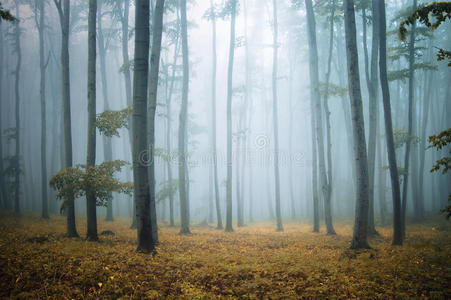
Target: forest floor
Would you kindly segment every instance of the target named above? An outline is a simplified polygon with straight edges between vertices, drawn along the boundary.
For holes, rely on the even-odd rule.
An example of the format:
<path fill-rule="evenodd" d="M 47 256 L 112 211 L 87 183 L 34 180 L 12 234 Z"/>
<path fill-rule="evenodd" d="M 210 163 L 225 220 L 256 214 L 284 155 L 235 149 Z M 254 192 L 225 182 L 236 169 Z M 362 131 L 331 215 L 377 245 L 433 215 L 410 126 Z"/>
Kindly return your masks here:
<path fill-rule="evenodd" d="M 337 298 L 426 298 L 451 299 L 451 223 L 442 218 L 419 225 L 409 225 L 404 247 L 391 247 L 391 227 L 378 228 L 381 235 L 370 239 L 372 249 L 357 251 L 348 250 L 352 234 L 352 220 L 335 221 L 336 236 L 312 233 L 310 223 L 290 222 L 285 224 L 285 231 L 281 233 L 275 232 L 275 226 L 270 223 L 257 223 L 241 228 L 235 228 L 234 234 L 216 230 L 211 226 L 192 226 L 192 235 L 178 235 L 178 228 L 170 228 L 164 224 L 160 225 L 160 243 L 155 256 L 136 253 L 136 231 L 129 229 L 130 219 L 118 219 L 112 223 L 99 218 L 99 233 L 105 230 L 113 231 L 115 236 L 101 236 L 100 242 L 89 242 L 81 238 L 65 238 L 65 218 L 53 215 L 50 221 L 41 220 L 35 215 L 27 215 L 20 218 L 15 218 L 0 212 L 0 298 L 52 298 L 59 299 L 102 298 L 195 299 L 238 298 L 262 299 Z M 77 225 L 80 235 L 85 233 L 85 219 L 79 217 Z"/>

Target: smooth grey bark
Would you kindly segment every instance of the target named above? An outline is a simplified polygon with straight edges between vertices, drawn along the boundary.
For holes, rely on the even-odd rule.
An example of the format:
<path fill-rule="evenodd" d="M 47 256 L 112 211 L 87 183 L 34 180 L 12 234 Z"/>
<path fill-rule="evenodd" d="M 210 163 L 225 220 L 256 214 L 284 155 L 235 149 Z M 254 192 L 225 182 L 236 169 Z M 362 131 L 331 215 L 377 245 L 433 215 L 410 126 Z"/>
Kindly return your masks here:
<path fill-rule="evenodd" d="M 366 82 L 369 94 L 369 125 L 368 148 L 368 161 L 369 183 L 369 204 L 368 235 L 373 235 L 378 234 L 375 228 L 374 217 L 374 193 L 375 171 L 376 147 L 376 138 L 378 115 L 378 74 L 377 69 L 379 36 L 378 27 L 378 22 L 379 20 L 377 6 L 377 0 L 372 0 L 372 40 L 370 64 L 368 61 L 367 35 L 366 16 L 366 1 L 362 11 L 363 36 L 364 50 L 365 74 Z"/>
<path fill-rule="evenodd" d="M 69 47 L 70 23 L 70 0 L 54 0 L 59 15 L 62 35 L 61 44 L 61 55 L 62 77 L 62 89 L 63 111 L 63 120 L 64 126 L 63 130 L 64 142 L 64 168 L 72 167 L 73 162 L 72 149 L 71 116 L 70 80 Z M 65 199 L 65 212 L 67 219 L 67 237 L 79 237 L 76 228 L 74 198 L 72 194 L 68 199 Z"/>
<path fill-rule="evenodd" d="M 217 37 L 216 22 L 216 17 L 214 9 L 214 5 L 212 0 L 210 0 L 211 12 L 212 34 L 212 83 L 211 92 L 212 128 L 212 139 L 213 161 L 213 177 L 215 198 L 215 202 L 217 222 L 217 229 L 223 229 L 222 217 L 221 210 L 219 193 L 220 193 L 218 181 L 217 153 L 216 128 L 216 88 L 217 66 L 217 48 L 216 41 Z"/>
<path fill-rule="evenodd" d="M 328 189 L 328 182 L 325 163 L 323 127 L 322 110 L 321 98 L 319 92 L 318 54 L 316 36 L 316 28 L 315 19 L 312 2 L 311 0 L 305 0 L 307 14 L 307 18 L 309 45 L 309 58 L 310 80 L 315 111 L 315 131 L 317 146 L 321 188 L 325 205 L 325 219 L 327 234 L 336 234 L 332 223 L 331 206 Z"/>
<path fill-rule="evenodd" d="M 327 194 L 325 198 L 325 211 L 326 223 L 328 219 L 332 220 L 331 211 L 331 201 L 333 185 L 333 178 L 332 147 L 331 133 L 330 116 L 330 112 L 328 103 L 329 91 L 329 86 L 331 71 L 331 67 L 333 52 L 334 28 L 334 20 L 336 1 L 332 0 L 330 19 L 329 40 L 329 45 L 327 66 L 326 79 L 326 89 L 324 99 L 324 110 L 326 122 L 326 130 L 327 152 L 327 179 L 328 179 L 326 187 L 327 187 Z"/>
<path fill-rule="evenodd" d="M 106 65 L 107 47 L 103 30 L 102 23 L 102 1 L 99 1 L 97 10 L 98 18 L 98 42 L 99 54 L 100 68 L 102 87 L 102 91 L 104 111 L 110 110 L 108 92 L 109 91 L 108 86 L 106 70 Z M 112 145 L 110 137 L 103 136 L 103 141 L 104 161 L 112 161 Z M 113 198 L 112 193 L 109 193 L 109 198 L 107 202 L 106 221 L 114 221 L 113 214 L 112 202 Z"/>
<path fill-rule="evenodd" d="M 277 231 L 283 231 L 282 217 L 281 215 L 280 192 L 280 183 L 279 160 L 279 144 L 278 121 L 278 93 L 277 89 L 278 55 L 278 29 L 277 6 L 277 0 L 273 0 L 273 60 L 272 83 L 273 109 L 274 149 L 274 167 L 275 189 L 275 201 L 276 213 Z"/>
<path fill-rule="evenodd" d="M 316 122 L 315 100 L 317 100 L 318 94 L 318 81 L 317 64 L 316 67 L 316 75 L 314 70 L 315 66 L 314 60 L 317 59 L 317 50 L 314 46 L 316 43 L 316 30 L 315 17 L 314 19 L 312 4 L 310 0 L 305 0 L 307 11 L 307 31 L 309 43 L 309 53 L 310 87 L 311 120 L 312 140 L 312 187 L 313 209 L 313 232 L 319 232 L 320 227 L 319 220 L 319 210 L 318 187 L 318 172 L 317 165 L 318 167 L 317 154 Z"/>
<path fill-rule="evenodd" d="M 354 4 L 354 0 L 344 0 L 344 9 L 345 31 L 348 78 L 348 87 L 351 105 L 352 125 L 356 171 L 356 204 L 355 219 L 353 237 L 351 244 L 351 249 L 369 248 L 367 240 L 368 221 L 369 193 L 368 187 L 369 183 L 368 174 L 368 168 L 365 133 L 362 98 L 361 96 L 358 57 L 356 37 L 356 30 Z"/>
<path fill-rule="evenodd" d="M 0 197 L 3 208 L 10 209 L 10 204 L 8 196 L 6 189 L 4 174 L 3 157 L 3 140 L 4 139 L 0 138 Z M 4 67 L 3 63 L 3 59 L 4 52 L 3 47 L 3 43 L 0 43 L 0 99 L 3 99 L 2 96 L 3 71 Z M 3 27 L 0 21 L 0 39 L 4 40 L 3 39 Z M 2 125 L 1 114 L 0 117 L 0 133 L 3 133 L 2 128 L 1 123 Z M 1 108 L 3 101 L 0 101 L 0 112 Z"/>
<path fill-rule="evenodd" d="M 172 97 L 174 86 L 176 69 L 179 52 L 180 45 L 179 40 L 179 33 L 177 33 L 176 41 L 174 49 L 174 54 L 173 59 L 171 79 L 168 95 L 166 101 L 167 117 L 166 136 L 166 140 L 167 146 L 166 144 L 167 151 L 169 156 L 172 157 L 172 144 L 171 139 L 172 125 Z M 174 197 L 172 193 L 170 193 L 169 198 L 169 213 L 170 225 L 171 227 L 175 226 L 174 219 Z M 172 173 L 172 165 L 171 167 L 172 158 L 167 161 L 167 167 L 168 181 L 171 185 L 173 180 Z"/>
<path fill-rule="evenodd" d="M 410 159 L 411 143 L 411 138 L 413 135 L 413 127 L 414 93 L 414 74 L 415 52 L 415 41 L 416 21 L 414 21 L 411 26 L 411 29 L 409 41 L 409 72 L 408 95 L 408 132 L 409 139 L 406 144 L 405 149 L 403 182 L 402 197 L 401 228 L 403 237 L 405 237 L 406 215 L 407 204 L 408 186 L 408 182 L 409 178 L 408 176 Z M 417 0 L 413 0 L 413 10 L 417 9 Z"/>
<path fill-rule="evenodd" d="M 379 204 L 381 224 L 383 226 L 387 224 L 387 207 L 385 198 L 386 190 L 386 172 L 383 168 L 386 164 L 386 158 L 385 154 L 383 159 L 381 154 L 386 152 L 382 152 L 382 142 L 380 138 L 377 138 L 376 147 L 377 147 L 376 151 L 377 155 L 378 168 L 378 178 L 379 190 L 378 194 L 379 198 Z M 377 137 L 379 134 L 379 129 L 376 135 Z"/>
<path fill-rule="evenodd" d="M 35 11 L 35 21 L 38 29 L 39 41 L 40 78 L 40 93 L 41 115 L 41 217 L 44 219 L 49 219 L 48 202 L 48 190 L 47 188 L 48 184 L 47 177 L 46 132 L 46 69 L 48 62 L 45 61 L 44 31 L 45 27 L 45 5 L 44 0 L 39 0 L 37 9 Z M 39 21 L 37 15 L 37 10 L 39 10 Z"/>
<path fill-rule="evenodd" d="M 87 105 L 88 115 L 87 138 L 87 150 L 86 171 L 95 166 L 96 160 L 96 128 L 95 124 L 96 118 L 96 40 L 97 0 L 89 0 L 88 27 L 88 58 L 87 91 Z M 94 241 L 98 241 L 97 226 L 96 203 L 96 196 L 92 186 L 88 183 L 86 187 L 87 215 L 87 240 Z"/>
<path fill-rule="evenodd" d="M 14 73 L 15 77 L 14 85 L 15 91 L 15 127 L 16 131 L 15 142 L 15 156 L 16 160 L 15 171 L 15 182 L 14 205 L 14 210 L 16 214 L 20 213 L 20 151 L 20 93 L 19 89 L 20 83 L 20 75 L 22 58 L 20 38 L 20 32 L 21 30 L 19 24 L 21 24 L 17 21 L 14 26 L 14 35 L 15 51 L 17 56 L 17 60 Z M 20 18 L 19 11 L 19 5 L 17 1 L 15 4 L 16 18 L 18 19 Z"/>
<path fill-rule="evenodd" d="M 162 35 L 163 30 L 164 0 L 156 0 L 153 16 L 152 37 L 152 45 L 150 61 L 150 74 L 149 97 L 149 132 L 150 137 L 149 142 L 151 159 L 148 171 L 149 173 L 150 211 L 152 237 L 154 244 L 158 244 L 158 227 L 157 223 L 155 187 L 156 186 L 155 173 L 154 153 L 155 145 L 155 118 L 157 103 L 159 78 L 160 60 L 161 53 Z"/>
<path fill-rule="evenodd" d="M 419 145 L 420 155 L 419 175 L 418 180 L 418 198 L 419 196 L 418 208 L 420 215 L 419 214 L 420 219 L 424 219 L 424 201 L 425 197 L 424 188 L 424 174 L 425 164 L 426 142 L 427 137 L 426 132 L 429 118 L 430 100 L 431 96 L 430 95 L 432 87 L 434 75 L 430 70 L 426 76 L 427 85 L 424 90 L 423 103 L 423 109 L 421 130 L 420 139 L 420 147 Z"/>
<path fill-rule="evenodd" d="M 390 96 L 387 74 L 387 60 L 386 37 L 386 25 L 385 0 L 379 0 L 379 15 L 380 19 L 379 26 L 379 32 L 380 36 L 379 41 L 379 50 L 380 56 L 379 63 L 380 77 L 382 92 L 385 126 L 385 132 L 389 166 L 391 181 L 393 204 L 393 225 L 394 231 L 392 245 L 402 245 L 403 241 L 401 226 L 401 204 L 399 180 L 394 143 L 392 119 L 391 113 Z"/>
<path fill-rule="evenodd" d="M 237 0 L 231 0 L 231 9 L 230 32 L 230 38 L 229 53 L 228 64 L 227 87 L 227 170 L 226 193 L 226 224 L 225 231 L 229 232 L 233 232 L 232 221 L 232 107 L 233 85 L 233 74 L 235 39 L 235 29 L 236 9 L 236 5 Z"/>
<path fill-rule="evenodd" d="M 180 0 L 181 26 L 182 48 L 183 68 L 182 99 L 179 120 L 179 136 L 178 140 L 179 162 L 178 170 L 179 176 L 180 213 L 181 215 L 181 227 L 180 234 L 190 234 L 189 221 L 189 205 L 187 191 L 187 170 L 186 166 L 187 162 L 187 154 L 186 150 L 187 132 L 188 102 L 189 82 L 189 68 L 188 45 L 187 20 L 186 4 L 186 0 Z"/>
<path fill-rule="evenodd" d="M 151 253 L 155 250 L 155 243 L 152 237 L 152 228 L 150 212 L 150 198 L 148 168 L 146 162 L 152 153 L 149 153 L 147 138 L 147 99 L 149 63 L 149 0 L 136 0 L 135 19 L 135 46 L 134 65 L 133 88 L 133 114 L 132 118 L 133 122 L 132 130 L 133 136 L 133 166 L 134 196 L 136 208 L 137 234 L 138 241 L 137 252 Z"/>

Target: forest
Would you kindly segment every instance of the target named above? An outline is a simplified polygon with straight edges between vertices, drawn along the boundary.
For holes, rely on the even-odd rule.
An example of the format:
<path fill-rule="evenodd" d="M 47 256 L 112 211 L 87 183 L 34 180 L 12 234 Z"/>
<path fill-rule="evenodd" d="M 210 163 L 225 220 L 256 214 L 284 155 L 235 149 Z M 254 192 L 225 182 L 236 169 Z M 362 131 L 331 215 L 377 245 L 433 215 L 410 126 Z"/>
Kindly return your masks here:
<path fill-rule="evenodd" d="M 1 0 L 0 5 L 0 299 L 366 299 L 451 299 L 451 1 L 397 0 Z"/>

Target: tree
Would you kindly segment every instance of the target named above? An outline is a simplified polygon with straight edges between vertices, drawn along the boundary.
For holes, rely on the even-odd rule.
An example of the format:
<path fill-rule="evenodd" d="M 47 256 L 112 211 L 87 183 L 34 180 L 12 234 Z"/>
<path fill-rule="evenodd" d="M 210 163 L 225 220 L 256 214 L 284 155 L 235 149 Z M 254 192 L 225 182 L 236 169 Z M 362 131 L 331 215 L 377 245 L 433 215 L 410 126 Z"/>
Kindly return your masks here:
<path fill-rule="evenodd" d="M 319 90 L 318 52 L 316 38 L 316 29 L 315 20 L 312 2 L 311 0 L 305 0 L 307 15 L 309 46 L 309 62 L 311 90 L 313 90 L 311 94 L 313 101 L 314 114 L 315 124 L 315 132 L 318 154 L 318 162 L 320 174 L 320 180 L 321 188 L 324 200 L 326 229 L 328 234 L 335 234 L 332 222 L 330 194 L 329 192 L 328 181 L 325 164 L 324 145 L 322 110 L 321 100 Z"/>
<path fill-rule="evenodd" d="M 233 86 L 233 68 L 234 62 L 235 40 L 235 25 L 237 0 L 229 0 L 227 3 L 227 7 L 229 9 L 231 18 L 230 23 L 230 37 L 229 54 L 228 63 L 227 86 L 227 170 L 226 193 L 226 226 L 225 231 L 229 232 L 233 232 L 232 221 L 232 108 Z"/>
<path fill-rule="evenodd" d="M 62 77 L 62 89 L 63 111 L 64 129 L 63 127 L 64 137 L 64 167 L 67 168 L 72 167 L 73 160 L 72 157 L 72 144 L 71 121 L 70 85 L 69 46 L 70 24 L 70 0 L 53 0 L 56 6 L 58 11 L 60 22 L 62 36 L 61 41 L 61 55 Z M 67 219 L 67 237 L 79 237 L 76 228 L 75 216 L 74 197 L 69 195 L 65 208 L 65 212 Z"/>
<path fill-rule="evenodd" d="M 44 32 L 45 28 L 45 0 L 39 0 L 35 8 L 35 22 L 38 29 L 39 39 L 40 74 L 40 92 L 41 114 L 41 196 L 42 208 L 41 215 L 43 219 L 49 219 L 48 205 L 47 180 L 47 167 L 46 132 L 46 69 L 50 56 L 45 60 Z M 39 11 L 39 21 L 37 15 L 37 11 Z"/>
<path fill-rule="evenodd" d="M 280 202 L 280 186 L 279 163 L 279 146 L 278 123 L 277 82 L 278 62 L 278 30 L 277 7 L 277 0 L 273 0 L 273 65 L 272 82 L 273 104 L 274 140 L 275 147 L 274 164 L 275 186 L 275 197 L 276 211 L 277 227 L 277 231 L 283 231 Z"/>
<path fill-rule="evenodd" d="M 216 82 L 217 64 L 216 41 L 216 13 L 214 4 L 212 0 L 210 0 L 210 4 L 211 8 L 208 16 L 212 24 L 212 83 L 211 92 L 212 128 L 212 141 L 213 163 L 213 176 L 215 195 L 215 201 L 217 221 L 217 229 L 223 229 L 221 209 L 220 203 L 218 177 L 217 157 L 216 126 Z"/>
<path fill-rule="evenodd" d="M 344 0 L 344 7 L 345 29 L 346 45 L 348 80 L 348 87 L 351 105 L 352 125 L 354 148 L 356 175 L 356 208 L 353 238 L 351 244 L 351 249 L 370 248 L 367 241 L 369 196 L 368 186 L 369 182 L 368 177 L 368 169 L 364 122 L 362 101 L 361 96 L 356 35 L 354 4 L 354 0 Z"/>
<path fill-rule="evenodd" d="M 155 167 L 154 163 L 155 135 L 155 115 L 157 103 L 158 88 L 159 78 L 160 60 L 162 37 L 163 28 L 164 0 L 157 0 L 153 16 L 153 22 L 152 45 L 150 61 L 151 66 L 150 71 L 149 98 L 149 140 L 151 159 L 149 167 L 150 199 L 150 212 L 152 235 L 153 242 L 158 244 L 158 238 L 155 193 Z"/>
<path fill-rule="evenodd" d="M 87 169 L 91 168 L 95 166 L 96 156 L 96 85 L 96 32 L 97 0 L 89 0 L 88 27 L 88 63 L 87 86 L 88 108 L 88 118 L 87 141 L 87 161 L 86 163 Z M 91 241 L 98 241 L 97 228 L 96 201 L 95 192 L 92 190 L 90 185 L 87 185 L 86 190 L 87 212 L 87 239 Z"/>
<path fill-rule="evenodd" d="M 400 191 L 394 141 L 392 120 L 390 98 L 390 93 L 388 84 L 387 67 L 386 29 L 385 0 L 379 0 L 379 15 L 380 19 L 379 26 L 379 32 L 380 36 L 379 41 L 379 50 L 380 56 L 379 63 L 380 77 L 382 92 L 384 114 L 385 126 L 385 132 L 388 156 L 390 174 L 391 180 L 393 204 L 393 225 L 394 231 L 392 245 L 402 245 L 403 240 L 401 228 L 401 206 Z"/>
<path fill-rule="evenodd" d="M 15 137 L 15 154 L 16 158 L 15 177 L 14 209 L 15 213 L 18 214 L 20 213 L 20 93 L 19 89 L 20 81 L 20 75 L 22 58 L 21 47 L 20 34 L 21 30 L 19 25 L 19 21 L 16 21 L 14 28 L 14 46 L 17 57 L 16 67 L 14 72 L 15 76 L 15 124 L 16 128 Z M 19 13 L 19 3 L 17 2 L 15 3 L 16 11 L 16 15 L 18 19 L 20 18 Z"/>
<path fill-rule="evenodd" d="M 8 195 L 5 183 L 5 171 L 3 163 L 3 140 L 4 139 L 0 138 L 0 197 L 3 207 L 8 209 L 10 204 Z M 0 43 L 0 95 L 2 95 L 3 72 L 3 68 L 4 68 L 3 64 L 4 58 L 3 56 L 4 52 L 3 47 L 3 43 Z M 3 27 L 0 21 L 0 38 L 3 39 L 3 33 L 2 31 Z M 0 118 L 0 133 L 3 133 L 1 123 L 1 115 Z M 0 112 L 1 110 L 1 104 L 0 102 Z"/>
<path fill-rule="evenodd" d="M 179 120 L 179 137 L 178 141 L 179 161 L 179 186 L 180 202 L 181 224 L 180 234 L 190 234 L 189 223 L 189 204 L 187 192 L 187 170 L 186 166 L 187 162 L 187 154 L 185 150 L 187 137 L 188 96 L 189 88 L 189 69 L 188 46 L 187 23 L 186 4 L 186 0 L 180 0 L 181 24 L 182 49 L 183 65 L 182 99 Z"/>
<path fill-rule="evenodd" d="M 367 2 L 364 2 L 362 9 L 363 38 L 364 48 L 365 74 L 366 82 L 369 94 L 369 124 L 368 147 L 369 196 L 369 204 L 368 235 L 372 235 L 377 234 L 374 222 L 374 192 L 375 172 L 376 146 L 378 122 L 378 74 L 377 69 L 379 36 L 378 29 L 379 15 L 378 17 L 377 1 L 373 0 L 371 5 L 372 19 L 372 38 L 370 64 L 368 61 L 367 36 L 367 25 L 366 8 Z"/>
<path fill-rule="evenodd" d="M 149 0 L 137 0 L 135 11 L 135 46 L 134 65 L 133 88 L 133 115 L 132 120 L 133 148 L 133 167 L 134 189 L 134 200 L 136 208 L 136 212 L 138 243 L 137 251 L 147 253 L 153 252 L 155 248 L 155 244 L 152 237 L 152 233 L 150 211 L 150 200 L 149 179 L 147 167 L 144 160 L 146 156 L 152 157 L 147 148 L 147 92 L 148 86 L 149 64 Z"/>

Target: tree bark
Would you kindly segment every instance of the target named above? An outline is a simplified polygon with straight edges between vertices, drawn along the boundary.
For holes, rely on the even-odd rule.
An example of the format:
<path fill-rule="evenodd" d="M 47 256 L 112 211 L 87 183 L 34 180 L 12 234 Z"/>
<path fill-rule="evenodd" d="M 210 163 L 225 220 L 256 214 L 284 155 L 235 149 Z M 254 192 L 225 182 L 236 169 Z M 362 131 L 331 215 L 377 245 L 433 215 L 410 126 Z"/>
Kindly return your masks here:
<path fill-rule="evenodd" d="M 96 128 L 95 124 L 96 118 L 96 32 L 97 0 L 90 0 L 89 3 L 88 26 L 88 71 L 87 78 L 88 118 L 87 141 L 87 154 L 86 171 L 89 172 L 89 169 L 95 166 L 96 160 Z M 87 240 L 94 241 L 98 241 L 97 228 L 96 201 L 95 189 L 88 183 L 86 187 L 87 213 Z"/>
<path fill-rule="evenodd" d="M 403 241 L 401 226 L 401 205 L 399 181 L 394 142 L 392 121 L 390 99 L 390 94 L 387 75 L 386 40 L 386 25 L 385 4 L 385 0 L 379 0 L 379 17 L 380 15 L 379 32 L 380 35 L 379 44 L 380 59 L 379 60 L 380 78 L 382 90 L 383 104 L 384 111 L 385 129 L 386 140 L 392 189 L 393 207 L 393 225 L 394 231 L 392 245 L 402 245 Z"/>
<path fill-rule="evenodd" d="M 274 164 L 275 186 L 275 203 L 276 211 L 277 231 L 283 231 L 282 217 L 281 215 L 280 192 L 279 155 L 279 146 L 278 123 L 278 108 L 277 89 L 278 55 L 278 29 L 277 6 L 277 0 L 273 0 L 273 62 L 272 83 L 273 109 L 274 149 Z"/>
<path fill-rule="evenodd" d="M 213 35 L 212 40 L 212 88 L 211 92 L 212 102 L 211 106 L 212 112 L 212 139 L 213 161 L 213 176 L 215 197 L 215 201 L 217 221 L 217 229 L 223 229 L 222 216 L 221 212 L 220 199 L 219 195 L 220 193 L 218 181 L 217 153 L 217 146 L 216 135 L 217 131 L 216 126 L 216 88 L 217 66 L 217 52 L 216 37 L 217 33 L 216 28 L 216 17 L 214 9 L 214 5 L 212 0 L 210 0 L 211 12 L 212 34 Z"/>
<path fill-rule="evenodd" d="M 16 214 L 20 213 L 20 152 L 20 93 L 19 89 L 20 81 L 20 73 L 22 58 L 20 38 L 20 31 L 19 22 L 15 22 L 14 30 L 15 46 L 15 51 L 17 56 L 17 60 L 14 75 L 15 73 L 15 126 L 16 130 L 15 143 L 15 182 L 14 205 L 14 210 Z M 19 11 L 19 5 L 16 1 L 15 5 L 16 9 L 16 18 L 19 19 L 20 18 Z"/>
<path fill-rule="evenodd" d="M 6 188 L 4 175 L 3 156 L 3 140 L 4 139 L 0 138 L 0 197 L 2 202 L 3 208 L 8 209 L 10 208 L 10 204 Z M 3 61 L 3 57 L 4 53 L 3 48 L 3 43 L 0 43 L 0 98 L 2 98 L 2 94 L 3 72 L 4 68 Z M 3 33 L 2 31 L 3 27 L 1 23 L 0 22 L 0 39 L 4 40 L 3 39 Z M 1 119 L 1 114 L 0 117 L 0 133 L 3 133 L 1 124 L 2 120 Z M 1 100 L 0 102 L 0 111 L 2 110 L 1 106 L 2 102 Z"/>
<path fill-rule="evenodd" d="M 328 189 L 328 182 L 325 164 L 324 145 L 324 141 L 322 123 L 323 125 L 322 116 L 322 106 L 319 91 L 318 54 L 316 38 L 316 28 L 315 19 L 312 2 L 311 0 L 305 0 L 307 12 L 307 17 L 310 57 L 309 61 L 310 67 L 310 76 L 311 90 L 313 90 L 312 95 L 315 111 L 315 132 L 317 144 L 321 188 L 325 204 L 325 220 L 327 232 L 329 234 L 335 234 L 335 231 L 333 227 L 332 221 L 330 201 Z"/>
<path fill-rule="evenodd" d="M 229 232 L 233 232 L 232 221 L 232 110 L 233 76 L 234 55 L 235 41 L 235 30 L 236 8 L 236 0 L 231 0 L 231 10 L 230 33 L 230 37 L 229 54 L 228 65 L 227 88 L 227 171 L 226 194 L 226 226 L 225 231 Z"/>
<path fill-rule="evenodd" d="M 179 159 L 179 186 L 180 202 L 181 224 L 180 234 L 190 234 L 189 223 L 189 205 L 187 191 L 187 172 L 186 168 L 187 160 L 186 146 L 187 136 L 187 126 L 188 104 L 189 82 L 189 68 L 188 47 L 187 24 L 186 0 L 180 0 L 181 24 L 182 49 L 183 65 L 182 99 L 179 120 L 179 137 L 178 141 Z"/>
<path fill-rule="evenodd" d="M 364 125 L 363 108 L 361 96 L 356 35 L 354 4 L 354 0 L 344 0 L 344 7 L 345 29 L 346 45 L 348 80 L 348 87 L 351 105 L 352 124 L 354 148 L 356 171 L 356 207 L 354 229 L 353 238 L 351 244 L 351 249 L 369 248 L 367 240 L 368 221 L 369 193 L 368 186 L 369 182 L 368 175 L 368 167 Z"/>
<path fill-rule="evenodd" d="M 152 237 L 152 228 L 150 212 L 150 197 L 148 169 L 147 163 L 150 156 L 152 158 L 152 149 L 147 149 L 148 145 L 147 140 L 147 99 L 149 63 L 149 0 L 137 0 L 135 12 L 135 46 L 134 65 L 133 88 L 133 124 L 132 128 L 133 136 L 133 166 L 134 188 L 134 194 L 136 209 L 137 230 L 138 244 L 137 251 L 147 253 L 153 252 L 155 248 L 155 243 Z"/>

